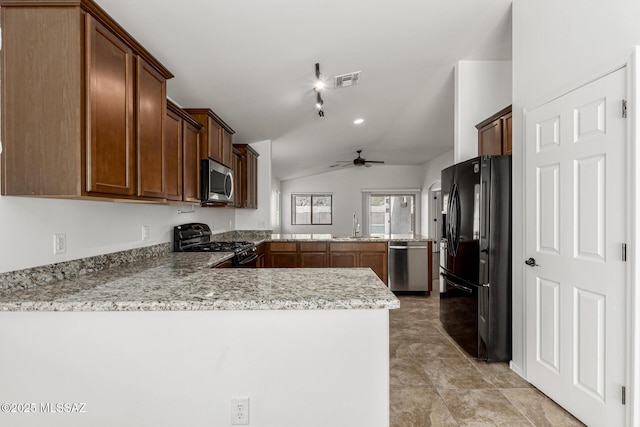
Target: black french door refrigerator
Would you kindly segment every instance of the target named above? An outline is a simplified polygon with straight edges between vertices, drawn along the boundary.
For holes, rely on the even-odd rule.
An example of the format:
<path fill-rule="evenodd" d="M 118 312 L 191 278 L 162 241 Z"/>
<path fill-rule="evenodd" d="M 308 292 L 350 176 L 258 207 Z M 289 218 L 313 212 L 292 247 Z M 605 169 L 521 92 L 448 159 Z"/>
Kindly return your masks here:
<path fill-rule="evenodd" d="M 446 258 L 441 273 L 445 284 L 444 291 L 440 295 L 440 319 L 445 329 L 465 351 L 478 358 L 489 361 L 509 361 L 511 357 L 511 247 L 511 156 L 483 156 L 460 163 L 443 170 L 441 180 L 443 203 L 446 207 L 445 224 L 446 251 L 440 254 Z"/>

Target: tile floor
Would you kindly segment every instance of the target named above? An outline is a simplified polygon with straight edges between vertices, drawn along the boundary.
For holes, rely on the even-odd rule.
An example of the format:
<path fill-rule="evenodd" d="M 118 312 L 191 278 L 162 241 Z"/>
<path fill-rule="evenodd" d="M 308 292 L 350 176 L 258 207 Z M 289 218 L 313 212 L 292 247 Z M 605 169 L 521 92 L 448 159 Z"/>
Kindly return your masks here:
<path fill-rule="evenodd" d="M 399 296 L 402 308 L 390 311 L 390 423 L 391 427 L 451 426 L 584 426 L 580 422 L 508 368 L 506 363 L 485 363 L 470 357 L 447 335 L 439 321 L 439 299 L 437 295 L 433 296 Z"/>

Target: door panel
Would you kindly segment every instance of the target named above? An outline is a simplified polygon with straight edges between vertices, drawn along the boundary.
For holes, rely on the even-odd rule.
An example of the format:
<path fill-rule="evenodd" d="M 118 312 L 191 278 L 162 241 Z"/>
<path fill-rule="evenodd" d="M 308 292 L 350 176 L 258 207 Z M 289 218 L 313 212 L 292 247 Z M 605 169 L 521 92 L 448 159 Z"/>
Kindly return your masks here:
<path fill-rule="evenodd" d="M 560 335 L 559 312 L 559 294 L 560 284 L 555 282 L 539 278 L 537 278 L 536 292 L 537 308 L 537 313 L 536 346 L 537 350 L 536 359 L 539 363 L 555 374 L 559 372 Z"/>
<path fill-rule="evenodd" d="M 165 174 L 166 151 L 165 150 L 163 130 L 166 111 L 166 83 L 164 78 L 144 60 L 138 56 L 137 67 L 137 157 L 138 183 L 137 195 L 158 198 L 164 198 L 166 193 Z M 177 164 L 177 159 L 173 159 Z"/>
<path fill-rule="evenodd" d="M 574 291 L 574 299 L 577 324 L 577 329 L 574 341 L 574 352 L 577 356 L 574 372 L 576 384 L 584 391 L 601 402 L 605 401 L 604 389 L 605 371 L 605 338 L 605 320 L 604 316 L 605 296 L 577 288 Z"/>
<path fill-rule="evenodd" d="M 537 202 L 539 227 L 537 237 L 537 245 L 538 251 L 545 252 L 551 254 L 559 254 L 559 208 L 560 198 L 559 179 L 560 163 L 547 165 L 537 169 L 537 176 L 539 192 L 539 198 Z"/>
<path fill-rule="evenodd" d="M 589 158 L 576 160 L 575 164 L 576 170 L 576 183 L 575 204 L 578 209 L 576 241 L 575 247 L 576 251 L 575 256 L 582 258 L 589 258 L 595 261 L 605 261 L 605 238 L 604 234 L 605 226 L 604 208 L 605 184 L 605 155 L 599 155 Z"/>
<path fill-rule="evenodd" d="M 135 190 L 134 112 L 133 105 L 134 96 L 133 77 L 133 51 L 113 33 L 87 14 L 87 49 L 86 54 L 89 60 L 86 89 L 88 116 L 89 140 L 87 146 L 87 170 L 86 191 L 91 192 L 124 195 L 133 195 Z"/>
<path fill-rule="evenodd" d="M 535 259 L 526 270 L 526 365 L 527 379 L 589 426 L 624 425 L 625 413 L 621 400 L 621 389 L 625 380 L 625 299 L 627 276 L 620 248 L 627 236 L 626 221 L 626 124 L 621 115 L 619 106 L 625 95 L 626 70 L 622 69 L 574 91 L 527 113 L 525 127 L 525 240 L 526 256 Z"/>

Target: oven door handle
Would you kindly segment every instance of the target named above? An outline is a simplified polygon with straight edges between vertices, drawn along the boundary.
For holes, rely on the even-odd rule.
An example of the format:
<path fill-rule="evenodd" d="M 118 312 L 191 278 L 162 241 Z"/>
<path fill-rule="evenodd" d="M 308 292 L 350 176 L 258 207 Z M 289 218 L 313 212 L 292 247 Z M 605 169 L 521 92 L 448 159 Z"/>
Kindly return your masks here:
<path fill-rule="evenodd" d="M 257 254 L 253 254 L 253 255 L 243 260 L 236 265 L 245 265 L 257 259 L 260 256 Z"/>

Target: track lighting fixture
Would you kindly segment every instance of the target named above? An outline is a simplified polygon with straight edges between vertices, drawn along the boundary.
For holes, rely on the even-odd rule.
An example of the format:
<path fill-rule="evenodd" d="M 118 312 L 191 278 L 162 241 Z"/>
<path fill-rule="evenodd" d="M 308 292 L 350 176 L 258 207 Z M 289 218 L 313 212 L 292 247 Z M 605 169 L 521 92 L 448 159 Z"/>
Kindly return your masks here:
<path fill-rule="evenodd" d="M 313 89 L 316 93 L 316 107 L 318 110 L 318 114 L 320 118 L 323 118 L 325 114 L 323 110 L 323 106 L 324 102 L 322 98 L 321 93 L 325 86 L 321 78 L 320 68 L 320 64 L 316 62 L 315 67 L 315 71 L 316 81 L 314 85 L 314 89 Z"/>

